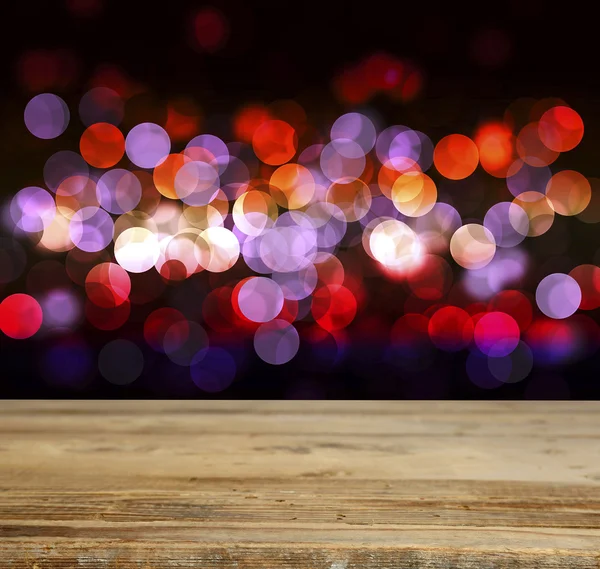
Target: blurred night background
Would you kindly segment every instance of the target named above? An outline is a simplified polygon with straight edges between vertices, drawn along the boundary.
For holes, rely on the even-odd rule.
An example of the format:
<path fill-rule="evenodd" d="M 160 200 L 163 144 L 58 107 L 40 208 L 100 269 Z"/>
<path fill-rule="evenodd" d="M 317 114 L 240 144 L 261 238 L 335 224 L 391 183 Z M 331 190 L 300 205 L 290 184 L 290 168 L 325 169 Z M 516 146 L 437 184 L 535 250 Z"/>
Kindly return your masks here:
<path fill-rule="evenodd" d="M 4 31 L 0 36 L 1 185 L 0 298 L 26 293 L 42 306 L 43 323 L 17 298 L 11 310 L 26 322 L 0 312 L 0 396 L 7 398 L 71 398 L 596 399 L 600 397 L 600 224 L 599 170 L 600 122 L 597 19 L 574 3 L 551 7 L 539 0 L 509 1 L 478 9 L 459 9 L 455 3 L 284 3 L 221 1 L 56 0 L 8 2 L 0 7 Z M 285 303 L 278 327 L 266 330 L 262 357 L 255 336 L 260 316 L 253 323 L 238 296 L 240 280 L 262 274 L 240 255 L 228 270 L 200 270 L 190 276 L 177 260 L 146 272 L 130 271 L 131 289 L 120 302 L 115 272 L 87 275 L 96 264 L 115 263 L 114 244 L 98 252 L 60 244 L 44 228 L 30 231 L 16 217 L 13 198 L 22 188 L 49 188 L 48 158 L 64 150 L 79 152 L 83 131 L 93 123 L 80 100 L 92 89 L 111 89 L 121 103 L 113 122 L 125 136 L 140 123 L 159 124 L 170 136 L 172 154 L 182 152 L 196 135 L 211 134 L 225 142 L 255 189 L 285 162 L 267 157 L 254 133 L 269 121 L 283 121 L 295 131 L 292 163 L 308 165 L 312 145 L 328 145 L 333 122 L 347 113 L 362 113 L 361 133 L 373 125 L 378 133 L 396 124 L 424 133 L 417 168 L 442 138 L 462 133 L 477 143 L 480 162 L 469 176 L 444 176 L 442 148 L 428 173 L 437 187 L 437 201 L 452 205 L 465 223 L 481 224 L 494 203 L 517 201 L 520 191 L 535 190 L 536 173 L 578 172 L 589 182 L 591 198 L 573 176 L 558 202 L 548 228 L 531 234 L 533 219 L 523 202 L 530 234 L 518 246 L 494 249 L 512 278 L 499 278 L 482 291 L 473 276 L 471 294 L 462 279 L 469 270 L 444 248 L 419 284 L 386 277 L 362 245 L 367 221 L 390 214 L 385 208 L 344 219 L 345 234 L 310 260 L 315 282 L 305 297 Z M 517 136 L 528 124 L 548 124 L 567 107 L 585 124 L 583 139 L 572 148 L 542 148 L 538 138 L 531 143 L 543 162 L 523 166 L 531 175 L 522 187 L 507 189 L 507 174 L 483 146 L 487 134 L 508 131 L 510 166 L 529 153 L 517 149 Z M 70 121 L 60 136 L 37 137 L 23 119 L 27 103 L 42 92 L 59 96 L 70 109 Z M 152 170 L 135 161 L 132 137 L 131 150 L 112 167 L 136 170 L 151 216 L 161 202 L 182 203 L 153 186 Z M 536 300 L 537 285 L 548 275 L 572 273 L 577 291 L 561 280 L 555 291 L 562 307 L 578 295 L 572 314 L 553 315 Z M 209 214 L 198 205 L 198 217 L 223 213 L 222 226 L 232 230 L 231 206 L 241 193 L 231 167 L 220 170 L 222 191 Z M 358 173 L 375 205 L 383 167 L 368 147 L 366 173 Z M 137 227 L 126 209 L 110 211 L 116 228 Z M 280 214 L 294 208 L 289 194 L 271 190 Z M 433 324 L 435 312 L 444 306 L 461 307 L 450 320 Z M 489 320 L 487 328 L 477 320 L 499 310 L 511 315 L 510 322 Z M 94 183 L 108 167 L 87 158 Z M 570 207 L 579 200 L 590 204 L 560 215 L 560 200 Z M 511 341 L 512 324 L 518 325 L 515 345 L 503 352 L 497 345 Z M 506 332 L 493 347 L 487 339 L 498 325 Z M 103 100 L 97 110 L 102 123 L 111 111 Z M 274 302 L 267 287 L 261 294 L 267 305 Z M 310 280 L 303 265 L 302 286 Z M 469 319 L 454 330 L 463 313 Z M 395 211 L 393 217 L 416 225 Z"/>

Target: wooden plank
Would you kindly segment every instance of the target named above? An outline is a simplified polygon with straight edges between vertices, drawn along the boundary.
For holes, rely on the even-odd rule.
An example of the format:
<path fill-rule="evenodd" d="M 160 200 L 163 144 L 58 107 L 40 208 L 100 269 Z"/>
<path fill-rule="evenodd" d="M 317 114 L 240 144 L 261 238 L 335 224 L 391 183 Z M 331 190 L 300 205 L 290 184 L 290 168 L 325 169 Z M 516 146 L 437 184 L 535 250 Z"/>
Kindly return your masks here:
<path fill-rule="evenodd" d="M 221 567 L 250 568 L 308 567 L 313 569 L 428 568 L 600 568 L 600 402 L 525 402 L 145 401 L 3 401 L 0 405 L 0 566 L 19 569 Z"/>

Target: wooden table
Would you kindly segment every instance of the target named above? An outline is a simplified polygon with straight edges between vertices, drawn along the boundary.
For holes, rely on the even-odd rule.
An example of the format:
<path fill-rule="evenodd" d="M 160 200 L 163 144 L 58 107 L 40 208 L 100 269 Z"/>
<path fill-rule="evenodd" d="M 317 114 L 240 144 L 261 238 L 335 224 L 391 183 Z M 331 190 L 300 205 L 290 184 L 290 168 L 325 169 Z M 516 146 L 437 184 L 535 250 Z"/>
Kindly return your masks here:
<path fill-rule="evenodd" d="M 0 568 L 50 569 L 55 568 L 147 569 L 198 568 L 275 569 L 285 567 L 321 569 L 505 568 L 600 568 L 600 402 L 315 402 L 283 401 L 251 402 L 5 401 L 0 403 Z"/>

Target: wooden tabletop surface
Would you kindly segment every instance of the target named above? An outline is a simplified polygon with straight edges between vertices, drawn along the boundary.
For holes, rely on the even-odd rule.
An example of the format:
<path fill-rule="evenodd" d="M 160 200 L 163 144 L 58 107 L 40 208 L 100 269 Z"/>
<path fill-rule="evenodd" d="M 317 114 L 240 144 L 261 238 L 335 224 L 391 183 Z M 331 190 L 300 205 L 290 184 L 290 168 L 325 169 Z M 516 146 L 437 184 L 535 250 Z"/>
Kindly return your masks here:
<path fill-rule="evenodd" d="M 146 401 L 4 401 L 0 403 L 0 568 L 37 569 L 69 568 L 138 569 L 206 568 L 275 569 L 285 567 L 318 569 L 513 568 L 600 568 L 600 402 L 456 402 Z"/>

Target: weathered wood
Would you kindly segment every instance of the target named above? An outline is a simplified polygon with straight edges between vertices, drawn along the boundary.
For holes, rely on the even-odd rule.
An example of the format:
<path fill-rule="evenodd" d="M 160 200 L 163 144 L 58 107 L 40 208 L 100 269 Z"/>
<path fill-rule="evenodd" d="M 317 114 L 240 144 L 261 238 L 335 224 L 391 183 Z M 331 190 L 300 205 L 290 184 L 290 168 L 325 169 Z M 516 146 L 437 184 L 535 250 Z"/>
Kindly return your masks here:
<path fill-rule="evenodd" d="M 20 569 L 86 568 L 129 569 L 229 567 L 239 569 L 294 567 L 338 569 L 489 568 L 600 568 L 600 402 L 319 402 L 269 401 L 127 402 L 5 401 L 0 403 L 0 567 Z"/>

